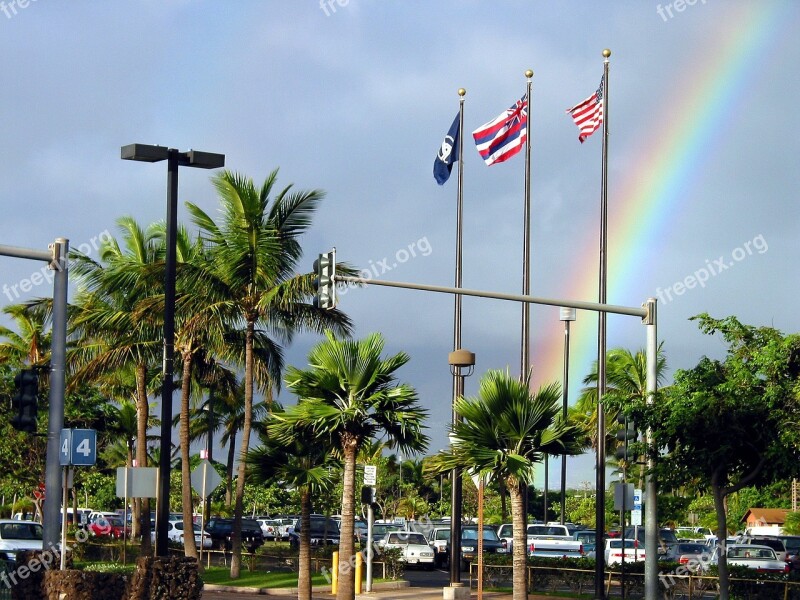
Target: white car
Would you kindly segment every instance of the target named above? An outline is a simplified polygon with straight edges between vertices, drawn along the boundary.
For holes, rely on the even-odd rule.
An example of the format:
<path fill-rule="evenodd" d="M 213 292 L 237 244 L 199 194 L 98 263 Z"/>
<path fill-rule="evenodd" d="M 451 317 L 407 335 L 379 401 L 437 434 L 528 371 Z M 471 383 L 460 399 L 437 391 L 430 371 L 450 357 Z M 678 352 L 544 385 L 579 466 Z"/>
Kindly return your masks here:
<path fill-rule="evenodd" d="M 773 549 L 767 546 L 752 544 L 733 544 L 726 547 L 727 564 L 731 565 L 744 566 L 762 572 L 777 573 L 784 574 L 789 572 L 790 568 L 789 564 L 778 559 Z M 713 552 L 710 563 L 716 565 L 718 562 L 720 549 L 718 545 Z"/>
<path fill-rule="evenodd" d="M 274 540 L 280 536 L 279 532 L 279 528 L 281 524 L 280 520 L 264 518 L 258 518 L 257 521 L 262 531 L 265 540 Z"/>
<path fill-rule="evenodd" d="M 167 534 L 169 541 L 176 542 L 180 544 L 184 543 L 184 521 L 169 521 L 167 524 Z M 193 529 L 195 536 L 195 541 L 198 547 L 201 545 L 201 535 L 202 531 L 199 525 L 193 523 Z M 202 547 L 205 549 L 212 548 L 212 543 L 211 536 L 206 532 L 202 537 Z M 156 532 L 154 523 L 151 523 L 152 527 L 151 534 L 151 541 L 155 543 Z"/>
<path fill-rule="evenodd" d="M 434 566 L 434 550 L 429 544 L 423 533 L 404 531 L 388 532 L 377 544 L 383 549 L 399 548 L 403 550 L 403 561 L 408 565 L 418 565 L 432 570 Z"/>
<path fill-rule="evenodd" d="M 645 549 L 632 539 L 608 538 L 605 544 L 605 561 L 607 565 L 620 564 L 624 553 L 625 562 L 636 562 L 645 560 Z"/>

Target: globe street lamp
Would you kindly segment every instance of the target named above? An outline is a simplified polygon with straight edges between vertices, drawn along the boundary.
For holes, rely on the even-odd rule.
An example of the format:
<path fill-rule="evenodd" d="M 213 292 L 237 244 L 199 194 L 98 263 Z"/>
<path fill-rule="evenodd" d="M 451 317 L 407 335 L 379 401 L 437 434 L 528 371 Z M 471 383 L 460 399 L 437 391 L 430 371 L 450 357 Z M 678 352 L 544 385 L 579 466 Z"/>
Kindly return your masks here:
<path fill-rule="evenodd" d="M 176 253 L 178 178 L 178 166 L 186 166 L 208 169 L 224 167 L 225 155 L 191 150 L 184 152 L 163 146 L 138 144 L 129 144 L 121 148 L 121 159 L 153 163 L 166 160 L 168 166 L 167 189 L 167 214 L 165 272 L 165 294 L 163 340 L 163 375 L 161 401 L 161 420 L 159 472 L 159 494 L 156 507 L 156 556 L 168 556 L 168 533 L 172 412 L 175 311 Z"/>

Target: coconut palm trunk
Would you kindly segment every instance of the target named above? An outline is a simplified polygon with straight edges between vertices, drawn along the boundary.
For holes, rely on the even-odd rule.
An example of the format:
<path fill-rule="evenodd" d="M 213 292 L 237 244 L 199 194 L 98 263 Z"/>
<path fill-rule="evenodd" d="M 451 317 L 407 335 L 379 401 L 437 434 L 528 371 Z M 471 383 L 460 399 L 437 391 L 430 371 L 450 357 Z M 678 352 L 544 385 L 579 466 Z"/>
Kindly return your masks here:
<path fill-rule="evenodd" d="M 181 461 L 181 491 L 184 531 L 191 533 L 184 536 L 184 553 L 186 557 L 198 558 L 198 553 L 195 538 L 193 534 L 193 504 L 191 482 L 189 421 L 189 405 L 191 381 L 192 353 L 190 349 L 186 349 L 183 360 L 179 434 Z"/>
<path fill-rule="evenodd" d="M 245 400 L 240 457 L 244 457 L 248 453 L 252 424 L 253 400 L 253 342 L 255 325 L 253 320 L 248 320 L 245 336 Z M 241 562 L 242 540 L 241 531 L 243 512 L 243 501 L 246 472 L 246 464 L 244 460 L 240 460 L 237 476 L 235 497 L 233 530 L 232 535 L 232 555 L 230 575 L 232 579 L 236 579 L 240 576 L 241 568 Z"/>
<path fill-rule="evenodd" d="M 137 420 L 136 460 L 139 467 L 144 467 L 148 466 L 147 445 L 147 434 L 149 415 L 149 404 L 146 387 L 146 365 L 139 363 L 135 369 Z M 150 530 L 150 498 L 141 498 L 139 504 L 139 515 L 133 515 L 139 519 L 139 531 L 141 535 L 141 555 L 149 557 L 152 553 L 152 546 Z"/>

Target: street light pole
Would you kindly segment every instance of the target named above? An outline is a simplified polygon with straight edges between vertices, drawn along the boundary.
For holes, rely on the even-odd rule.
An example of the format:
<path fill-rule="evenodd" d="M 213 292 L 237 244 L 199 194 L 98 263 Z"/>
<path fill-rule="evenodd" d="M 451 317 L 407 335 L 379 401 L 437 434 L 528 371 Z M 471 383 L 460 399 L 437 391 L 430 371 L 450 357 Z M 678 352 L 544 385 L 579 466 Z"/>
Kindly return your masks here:
<path fill-rule="evenodd" d="M 564 322 L 564 347 L 563 370 L 562 401 L 563 401 L 562 414 L 564 421 L 566 422 L 568 410 L 569 363 L 570 323 L 576 320 L 576 308 L 561 307 L 560 310 L 560 320 Z M 564 525 L 565 521 L 566 491 L 566 465 L 567 459 L 566 455 L 562 455 L 561 468 L 560 524 Z"/>
<path fill-rule="evenodd" d="M 462 488 L 462 469 L 454 468 L 451 472 L 452 480 L 451 503 L 450 542 L 449 562 L 450 566 L 450 586 L 455 587 L 461 585 L 460 561 L 461 553 Z M 455 380 L 455 394 L 454 401 L 464 395 L 464 378 L 472 374 L 474 370 L 475 360 L 475 354 L 465 349 L 458 349 L 448 354 L 448 361 Z M 453 426 L 461 419 L 453 409 Z"/>
<path fill-rule="evenodd" d="M 168 556 L 168 532 L 171 456 L 173 377 L 175 317 L 176 250 L 178 195 L 178 166 L 185 166 L 209 169 L 224 167 L 225 155 L 194 151 L 182 152 L 176 149 L 140 144 L 131 144 L 121 147 L 121 159 L 145 162 L 159 162 L 167 159 L 168 172 L 167 179 L 167 207 L 164 298 L 163 353 L 163 376 L 161 394 L 161 420 L 158 495 L 156 507 L 156 556 Z"/>

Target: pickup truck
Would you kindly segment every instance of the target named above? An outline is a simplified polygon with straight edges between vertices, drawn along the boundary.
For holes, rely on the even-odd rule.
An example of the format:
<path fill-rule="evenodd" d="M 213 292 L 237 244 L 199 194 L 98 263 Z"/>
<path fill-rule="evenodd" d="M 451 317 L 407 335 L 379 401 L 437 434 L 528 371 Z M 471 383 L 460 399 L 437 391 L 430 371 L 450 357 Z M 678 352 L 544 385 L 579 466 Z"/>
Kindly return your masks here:
<path fill-rule="evenodd" d="M 528 556 L 579 558 L 584 556 L 582 542 L 574 539 L 565 525 L 528 525 L 527 534 Z"/>

